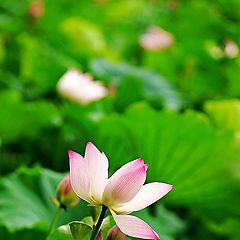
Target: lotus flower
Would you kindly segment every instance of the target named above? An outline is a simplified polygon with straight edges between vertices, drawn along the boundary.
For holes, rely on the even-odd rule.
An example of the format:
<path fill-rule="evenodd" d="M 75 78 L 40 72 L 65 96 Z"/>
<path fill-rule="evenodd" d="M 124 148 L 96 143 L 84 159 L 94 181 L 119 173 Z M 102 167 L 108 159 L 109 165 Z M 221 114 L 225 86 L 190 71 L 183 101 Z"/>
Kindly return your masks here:
<path fill-rule="evenodd" d="M 107 90 L 100 81 L 93 81 L 92 75 L 88 74 L 81 73 L 81 72 L 75 69 L 71 69 L 68 71 L 62 76 L 57 85 L 57 89 L 60 94 L 64 97 L 75 102 L 82 104 L 87 104 L 93 101 L 99 100 L 100 99 L 104 97 L 108 94 Z"/>
<path fill-rule="evenodd" d="M 70 178 L 73 189 L 78 196 L 89 203 L 95 205 L 99 205 L 108 207 L 117 225 L 121 231 L 127 235 L 139 238 L 159 240 L 157 233 L 152 230 L 150 226 L 142 220 L 134 216 L 128 215 L 129 213 L 143 209 L 160 199 L 172 189 L 172 185 L 164 183 L 153 182 L 143 185 L 145 181 L 148 165 L 144 163 L 143 159 L 139 158 L 126 164 L 119 169 L 108 179 L 108 160 L 104 153 L 101 153 L 93 144 L 89 142 L 86 147 L 85 156 L 83 157 L 79 154 L 73 151 L 69 150 L 70 168 Z"/>

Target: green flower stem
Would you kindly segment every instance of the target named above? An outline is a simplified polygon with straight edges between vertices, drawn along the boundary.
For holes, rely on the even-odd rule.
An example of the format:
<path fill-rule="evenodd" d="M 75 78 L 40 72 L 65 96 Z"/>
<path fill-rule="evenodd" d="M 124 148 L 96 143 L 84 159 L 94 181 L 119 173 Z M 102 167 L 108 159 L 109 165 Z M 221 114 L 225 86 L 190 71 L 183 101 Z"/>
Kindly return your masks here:
<path fill-rule="evenodd" d="M 107 207 L 103 205 L 102 208 L 101 213 L 98 220 L 97 224 L 92 233 L 90 240 L 95 240 L 95 239 L 97 236 L 99 231 L 102 224 L 102 222 L 106 213 L 106 212 L 108 208 Z"/>
<path fill-rule="evenodd" d="M 47 233 L 47 238 L 49 236 L 56 221 L 62 208 L 61 205 L 60 205 L 54 215 L 51 222 Z"/>

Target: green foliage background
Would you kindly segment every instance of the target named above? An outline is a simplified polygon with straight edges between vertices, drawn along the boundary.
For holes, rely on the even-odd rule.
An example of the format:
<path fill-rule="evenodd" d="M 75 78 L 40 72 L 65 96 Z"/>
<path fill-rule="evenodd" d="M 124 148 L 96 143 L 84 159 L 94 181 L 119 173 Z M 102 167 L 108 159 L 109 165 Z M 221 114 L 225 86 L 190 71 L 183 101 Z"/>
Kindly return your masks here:
<path fill-rule="evenodd" d="M 213 239 L 225 239 L 236 240 L 240 238 L 240 142 L 239 136 L 240 126 L 240 53 L 231 59 L 224 51 L 224 45 L 228 39 L 240 45 L 240 2 L 236 0 L 195 1 L 165 0 L 123 0 L 55 1 L 51 0 L 37 1 L 43 13 L 40 17 L 34 16 L 31 8 L 32 0 L 1 0 L 0 5 L 0 185 L 0 239 L 45 239 L 50 220 L 56 209 L 49 199 L 49 194 L 54 196 L 57 184 L 68 170 L 67 150 L 71 149 L 83 153 L 87 141 L 91 141 L 109 156 L 111 174 L 123 164 L 137 157 L 143 157 L 149 165 L 148 181 L 162 181 L 174 184 L 174 190 L 158 204 L 136 214 L 145 220 L 156 230 L 163 240 Z M 57 94 L 56 85 L 59 79 L 70 67 L 93 74 L 94 79 L 100 79 L 108 88 L 115 87 L 115 92 L 101 100 L 83 106 L 62 98 Z M 139 38 L 151 25 L 158 25 L 174 35 L 175 41 L 171 48 L 153 52 L 143 49 L 139 44 Z M 57 225 L 62 225 L 74 220 L 80 220 L 88 214 L 86 206 L 82 201 L 76 208 L 62 214 Z M 55 231 L 51 239 L 71 238 Z"/>

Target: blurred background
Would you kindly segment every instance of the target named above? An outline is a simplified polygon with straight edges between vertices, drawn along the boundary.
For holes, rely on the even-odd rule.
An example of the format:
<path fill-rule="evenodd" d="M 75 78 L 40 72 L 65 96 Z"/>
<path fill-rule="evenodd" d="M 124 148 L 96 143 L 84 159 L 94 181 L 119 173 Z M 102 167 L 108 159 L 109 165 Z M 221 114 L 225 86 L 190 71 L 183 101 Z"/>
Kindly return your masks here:
<path fill-rule="evenodd" d="M 57 183 L 69 169 L 68 164 L 67 150 L 71 149 L 83 154 L 86 142 L 91 141 L 108 156 L 111 174 L 122 164 L 141 156 L 149 164 L 148 181 L 163 181 L 174 185 L 174 190 L 156 205 L 136 214 L 149 223 L 158 233 L 163 240 L 218 239 L 240 239 L 240 83 L 240 1 L 236 0 L 181 0 L 91 0 L 87 1 L 47 0 L 0 0 L 0 190 L 0 239 L 43 239 L 55 208 L 49 200 L 49 195 L 54 195 Z M 58 225 L 80 219 L 88 213 L 82 200 L 78 207 L 80 211 L 71 210 L 61 216 Z"/>

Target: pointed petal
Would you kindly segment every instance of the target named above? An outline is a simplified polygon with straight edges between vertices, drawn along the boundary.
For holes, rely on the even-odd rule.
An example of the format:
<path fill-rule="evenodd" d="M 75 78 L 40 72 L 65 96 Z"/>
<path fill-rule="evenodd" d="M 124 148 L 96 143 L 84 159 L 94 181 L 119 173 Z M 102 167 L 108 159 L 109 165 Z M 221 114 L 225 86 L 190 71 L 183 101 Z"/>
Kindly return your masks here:
<path fill-rule="evenodd" d="M 150 183 L 143 186 L 133 199 L 121 207 L 117 208 L 114 209 L 115 212 L 120 213 L 129 213 L 133 211 L 138 211 L 148 206 L 157 201 L 164 196 L 170 191 L 172 190 L 173 186 L 169 184 L 164 183 L 152 182 L 154 183 Z"/>
<path fill-rule="evenodd" d="M 146 174 L 147 166 L 142 159 L 138 159 L 128 163 L 123 166 L 118 170 L 108 179 L 103 195 L 103 203 L 107 206 L 113 207 L 114 206 L 118 206 L 131 200 L 137 193 L 140 189 L 144 183 L 146 178 Z"/>
<path fill-rule="evenodd" d="M 147 239 L 160 240 L 159 236 L 155 233 L 149 225 L 142 220 L 134 216 L 128 215 L 116 215 L 112 210 L 111 212 L 116 223 L 121 231 L 127 235 L 130 236 L 138 238 Z"/>
<path fill-rule="evenodd" d="M 90 194 L 88 176 L 85 161 L 81 155 L 73 151 L 69 150 L 68 153 L 69 157 L 70 169 L 70 175 L 71 185 L 75 193 L 81 198 L 90 203 L 94 203 L 94 202 L 91 198 Z"/>
<path fill-rule="evenodd" d="M 104 153 L 101 153 L 92 143 L 88 142 L 86 148 L 85 156 L 84 159 L 86 162 L 90 187 L 90 193 L 92 197 L 97 203 L 101 203 L 102 196 L 105 186 L 107 182 L 108 174 L 108 160 Z"/>

